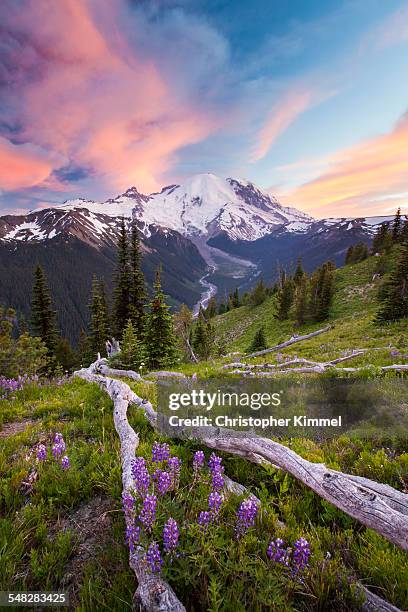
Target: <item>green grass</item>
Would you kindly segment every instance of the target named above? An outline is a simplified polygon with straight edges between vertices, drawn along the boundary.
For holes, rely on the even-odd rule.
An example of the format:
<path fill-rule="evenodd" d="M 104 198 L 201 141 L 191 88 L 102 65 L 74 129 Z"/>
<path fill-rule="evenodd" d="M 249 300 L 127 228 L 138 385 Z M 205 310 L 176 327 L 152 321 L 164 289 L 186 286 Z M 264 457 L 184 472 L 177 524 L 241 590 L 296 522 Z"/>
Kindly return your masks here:
<path fill-rule="evenodd" d="M 206 508 L 209 487 L 205 479 L 192 489 L 192 453 L 200 447 L 190 442 L 178 443 L 172 439 L 171 448 L 183 461 L 180 489 L 161 503 L 155 537 L 160 541 L 162 525 L 169 515 L 176 517 L 182 526 L 183 554 L 163 568 L 163 575 L 172 585 L 189 610 L 251 610 L 282 609 L 295 610 L 358 609 L 350 584 L 356 576 L 402 609 L 408 604 L 406 585 L 408 570 L 407 557 L 395 547 L 366 529 L 281 471 L 253 465 L 235 456 L 224 455 L 225 472 L 260 497 L 266 513 L 239 545 L 234 538 L 234 515 L 240 500 L 233 495 L 225 505 L 220 523 L 211 527 L 204 537 L 194 524 L 198 513 Z M 29 387 L 0 402 L 0 412 L 4 423 L 30 418 L 33 422 L 24 432 L 1 439 L 0 454 L 0 589 L 5 590 L 60 589 L 67 569 L 79 553 L 76 530 L 58 532 L 57 525 L 97 496 L 110 500 L 111 526 L 77 576 L 74 600 L 79 610 L 130 610 L 135 580 L 128 566 L 127 549 L 124 543 L 124 520 L 120 509 L 121 481 L 118 438 L 113 426 L 111 401 L 95 386 L 76 379 L 59 386 Z M 286 440 L 287 444 L 307 459 L 374 478 L 401 488 L 408 486 L 408 442 L 380 438 L 368 441 L 344 437 L 320 443 L 302 439 Z M 302 535 L 311 542 L 313 554 L 310 568 L 302 584 L 294 582 L 281 567 L 268 562 L 265 553 L 269 538 L 280 536 L 291 542 Z M 51 459 L 38 467 L 30 453 L 37 443 L 49 443 L 57 430 L 64 435 L 72 467 L 67 473 Z M 129 418 L 141 441 L 137 453 L 149 458 L 155 435 L 139 410 L 129 409 Z M 132 383 L 132 389 L 156 403 L 155 385 Z M 33 470 L 39 473 L 30 491 L 24 484 Z M 286 524 L 284 530 L 276 524 L 277 517 Z"/>

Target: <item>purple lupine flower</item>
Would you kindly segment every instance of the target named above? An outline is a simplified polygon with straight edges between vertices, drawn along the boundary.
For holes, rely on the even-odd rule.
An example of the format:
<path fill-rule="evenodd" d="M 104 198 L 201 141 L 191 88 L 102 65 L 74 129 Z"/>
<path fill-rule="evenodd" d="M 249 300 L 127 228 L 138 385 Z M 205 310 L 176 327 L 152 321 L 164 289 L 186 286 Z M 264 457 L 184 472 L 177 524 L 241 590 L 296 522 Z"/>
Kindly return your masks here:
<path fill-rule="evenodd" d="M 150 476 L 147 469 L 145 459 L 142 457 L 137 457 L 132 461 L 131 470 L 132 474 L 135 484 L 135 488 L 138 493 L 142 497 L 146 495 L 150 484 Z"/>
<path fill-rule="evenodd" d="M 170 455 L 170 449 L 168 444 L 166 443 L 161 444 L 155 441 L 152 447 L 152 461 L 155 462 L 161 462 L 169 459 Z"/>
<path fill-rule="evenodd" d="M 156 495 L 146 495 L 145 499 L 143 500 L 143 504 L 139 515 L 139 519 L 142 524 L 149 533 L 152 529 L 152 527 L 156 517 L 157 501 Z"/>
<path fill-rule="evenodd" d="M 194 453 L 193 460 L 193 468 L 195 476 L 197 476 L 199 471 L 201 470 L 204 464 L 205 459 L 205 455 L 203 451 L 199 450 Z"/>
<path fill-rule="evenodd" d="M 66 455 L 64 455 L 61 460 L 61 464 L 63 469 L 66 470 L 70 468 L 70 461 L 68 456 Z"/>
<path fill-rule="evenodd" d="M 54 437 L 54 443 L 57 444 L 64 443 L 64 440 L 62 434 L 57 432 Z"/>
<path fill-rule="evenodd" d="M 223 500 L 222 496 L 216 491 L 212 491 L 214 492 L 211 492 L 208 499 L 208 503 L 210 510 L 213 514 L 218 514 L 219 511 Z"/>
<path fill-rule="evenodd" d="M 52 446 L 52 453 L 54 458 L 57 459 L 66 451 L 65 443 L 57 443 Z"/>
<path fill-rule="evenodd" d="M 177 456 L 169 458 L 167 463 L 170 474 L 171 480 L 171 485 L 173 489 L 177 489 L 179 485 L 181 466 L 181 461 Z"/>
<path fill-rule="evenodd" d="M 156 542 L 152 542 L 149 546 L 148 550 L 146 554 L 146 561 L 148 565 L 151 572 L 154 573 L 160 573 L 163 562 L 161 556 L 159 547 Z"/>
<path fill-rule="evenodd" d="M 164 495 L 171 489 L 172 485 L 172 480 L 171 476 L 168 472 L 160 470 L 156 470 L 153 476 L 157 483 L 157 490 L 160 495 Z"/>
<path fill-rule="evenodd" d="M 131 552 L 134 552 L 138 543 L 139 543 L 141 530 L 140 527 L 133 524 L 129 524 L 126 528 L 125 540 L 128 545 Z"/>
<path fill-rule="evenodd" d="M 238 538 L 242 536 L 248 529 L 254 525 L 256 516 L 258 512 L 259 507 L 258 502 L 254 497 L 250 497 L 241 503 L 237 512 L 237 520 L 235 529 L 236 537 Z"/>
<path fill-rule="evenodd" d="M 198 518 L 198 522 L 201 526 L 205 527 L 209 525 L 209 524 L 212 520 L 213 517 L 209 511 L 201 511 Z"/>
<path fill-rule="evenodd" d="M 222 458 L 218 456 L 213 452 L 212 452 L 210 457 L 208 461 L 208 466 L 211 471 L 224 471 L 221 468 Z"/>
<path fill-rule="evenodd" d="M 280 538 L 276 538 L 276 540 L 271 540 L 268 547 L 267 552 L 267 556 L 273 561 L 278 563 L 283 564 L 288 567 L 289 565 L 289 555 L 290 557 L 289 549 L 285 545 L 284 541 Z"/>
<path fill-rule="evenodd" d="M 308 564 L 311 553 L 310 544 L 305 538 L 301 537 L 294 543 L 293 550 L 293 568 L 295 572 L 303 570 Z"/>
<path fill-rule="evenodd" d="M 122 505 L 125 515 L 131 515 L 133 512 L 135 503 L 135 499 L 133 497 L 128 491 L 124 491 L 122 494 Z"/>
<path fill-rule="evenodd" d="M 221 471 L 213 471 L 212 474 L 211 486 L 213 491 L 219 491 L 223 489 L 224 485 L 224 478 Z M 221 465 L 222 469 L 225 469 L 222 467 Z"/>
<path fill-rule="evenodd" d="M 164 527 L 163 532 L 163 543 L 164 549 L 166 553 L 170 553 L 174 551 L 177 547 L 179 538 L 179 532 L 177 522 L 173 518 L 169 518 Z"/>
<path fill-rule="evenodd" d="M 45 445 L 43 444 L 39 444 L 38 448 L 37 446 L 37 451 L 36 456 L 38 461 L 45 461 L 47 457 L 47 449 Z"/>

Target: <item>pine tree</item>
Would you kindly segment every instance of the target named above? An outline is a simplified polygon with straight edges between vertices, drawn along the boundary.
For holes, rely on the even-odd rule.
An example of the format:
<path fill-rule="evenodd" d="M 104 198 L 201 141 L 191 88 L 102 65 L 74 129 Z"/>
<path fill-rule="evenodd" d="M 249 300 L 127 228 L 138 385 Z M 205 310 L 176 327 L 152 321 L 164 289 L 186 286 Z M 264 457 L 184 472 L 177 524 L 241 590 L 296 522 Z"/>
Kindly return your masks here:
<path fill-rule="evenodd" d="M 299 285 L 305 274 L 304 269 L 303 271 L 301 259 L 300 257 L 297 261 L 297 264 L 293 279 L 296 285 Z"/>
<path fill-rule="evenodd" d="M 160 269 L 156 273 L 156 277 L 154 285 L 154 294 L 147 319 L 145 335 L 145 344 L 148 357 L 148 365 L 149 369 L 157 369 L 168 366 L 173 364 L 176 358 L 176 340 L 173 327 L 173 321 L 161 287 L 161 273 Z"/>
<path fill-rule="evenodd" d="M 80 331 L 78 342 L 78 357 L 81 367 L 85 367 L 89 366 L 94 358 L 94 353 L 91 348 L 91 344 L 90 339 L 83 328 Z"/>
<path fill-rule="evenodd" d="M 408 242 L 408 219 L 406 216 L 401 232 L 401 243 Z"/>
<path fill-rule="evenodd" d="M 383 223 L 377 230 L 374 236 L 371 251 L 372 255 L 383 252 L 386 245 L 387 241 L 390 242 L 390 235 L 387 223 Z M 392 238 L 391 241 L 392 243 Z"/>
<path fill-rule="evenodd" d="M 130 316 L 130 306 L 131 278 L 129 262 L 129 252 L 128 239 L 124 217 L 122 218 L 118 242 L 117 263 L 115 278 L 114 298 L 113 319 L 114 332 L 118 338 L 121 338 L 124 329 Z"/>
<path fill-rule="evenodd" d="M 133 223 L 131 231 L 130 252 L 130 315 L 138 337 L 142 338 L 144 332 L 145 320 L 145 309 L 147 296 L 146 291 L 144 275 L 141 269 L 141 253 L 139 232 L 135 222 Z"/>
<path fill-rule="evenodd" d="M 278 294 L 277 312 L 275 316 L 280 320 L 284 320 L 288 318 L 290 309 L 293 303 L 295 291 L 295 285 L 293 280 L 289 276 L 285 281 L 283 285 Z"/>
<path fill-rule="evenodd" d="M 53 310 L 51 297 L 46 278 L 42 266 L 38 265 L 35 269 L 32 301 L 31 306 L 31 323 L 35 336 L 39 336 L 47 348 L 49 355 L 54 355 L 57 340 L 56 319 L 56 312 Z"/>
<path fill-rule="evenodd" d="M 295 316 L 297 325 L 300 326 L 304 324 L 306 320 L 307 316 L 307 305 L 308 307 L 307 298 L 307 278 L 304 274 L 296 288 L 295 297 Z"/>
<path fill-rule="evenodd" d="M 352 245 L 348 247 L 346 254 L 345 261 L 345 265 L 349 265 L 353 263 L 354 263 L 354 245 Z"/>
<path fill-rule="evenodd" d="M 408 241 L 405 241 L 400 248 L 401 251 L 397 259 L 391 272 L 390 279 L 385 285 L 379 297 L 382 301 L 382 305 L 376 317 L 377 322 L 393 321 L 408 317 Z"/>
<path fill-rule="evenodd" d="M 98 353 L 105 355 L 105 344 L 109 337 L 109 323 L 106 300 L 104 286 L 95 276 L 92 283 L 92 296 L 89 306 L 91 314 L 89 329 L 90 330 L 89 337 L 90 347 L 92 354 L 95 359 Z"/>
<path fill-rule="evenodd" d="M 134 326 L 131 319 L 129 319 L 123 333 L 121 347 L 121 351 L 118 355 L 121 365 L 127 369 L 131 369 L 136 370 L 145 365 L 147 358 L 146 349 L 142 339 L 138 336 L 137 331 Z"/>
<path fill-rule="evenodd" d="M 232 303 L 234 308 L 238 308 L 240 305 L 239 291 L 238 288 L 236 288 L 232 296 Z"/>
<path fill-rule="evenodd" d="M 209 302 L 207 307 L 205 311 L 205 315 L 207 319 L 209 319 L 215 317 L 217 313 L 217 305 L 215 297 L 212 297 Z"/>
<path fill-rule="evenodd" d="M 218 313 L 219 315 L 223 314 L 227 312 L 227 308 L 225 302 L 222 300 L 219 305 L 218 309 Z"/>
<path fill-rule="evenodd" d="M 263 350 L 267 348 L 267 344 L 264 327 L 262 325 L 256 332 L 254 336 L 253 340 L 251 344 L 247 349 L 247 353 L 251 353 Z"/>
<path fill-rule="evenodd" d="M 196 354 L 202 359 L 206 359 L 210 356 L 214 340 L 214 330 L 210 322 L 206 320 L 204 312 L 200 307 L 200 310 L 194 331 L 193 342 L 193 347 Z"/>
<path fill-rule="evenodd" d="M 319 269 L 317 285 L 317 296 L 314 313 L 314 320 L 319 322 L 328 318 L 332 302 L 334 291 L 334 277 L 333 273 L 334 267 L 331 262 L 327 262 Z"/>
<path fill-rule="evenodd" d="M 266 291 L 264 283 L 263 278 L 261 277 L 254 289 L 251 295 L 251 301 L 254 306 L 260 305 L 261 304 L 265 301 L 266 297 Z"/>
<path fill-rule="evenodd" d="M 402 209 L 398 208 L 395 215 L 392 228 L 392 239 L 394 243 L 399 242 L 400 238 L 401 228 L 402 223 L 401 218 L 401 210 Z"/>

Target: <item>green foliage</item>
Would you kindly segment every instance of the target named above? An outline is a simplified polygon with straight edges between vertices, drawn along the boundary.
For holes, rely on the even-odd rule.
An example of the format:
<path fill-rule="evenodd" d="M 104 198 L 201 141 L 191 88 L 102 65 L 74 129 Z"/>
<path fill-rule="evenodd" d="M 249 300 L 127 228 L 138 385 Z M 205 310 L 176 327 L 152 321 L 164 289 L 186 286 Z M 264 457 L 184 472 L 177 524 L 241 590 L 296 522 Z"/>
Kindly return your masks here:
<path fill-rule="evenodd" d="M 276 316 L 278 320 L 282 321 L 289 318 L 289 313 L 293 303 L 295 294 L 295 283 L 292 278 L 285 276 L 282 282 L 281 287 L 278 293 L 277 300 L 277 309 Z"/>
<path fill-rule="evenodd" d="M 389 278 L 379 292 L 379 298 L 382 303 L 379 311 L 376 317 L 376 322 L 390 321 L 394 321 L 408 317 L 408 241 L 403 243 L 399 249 L 399 253 L 396 259 Z"/>
<path fill-rule="evenodd" d="M 47 348 L 40 338 L 36 337 L 31 337 L 26 331 L 17 337 L 13 336 L 14 325 L 17 323 L 15 313 L 12 309 L 4 310 L 0 305 L 0 375 L 11 378 L 15 378 L 26 374 L 30 376 L 37 374 L 46 367 L 48 362 L 47 353 Z"/>
<path fill-rule="evenodd" d="M 121 346 L 121 352 L 114 357 L 114 364 L 118 365 L 122 368 L 127 369 L 137 370 L 145 365 L 147 358 L 147 352 L 143 340 L 138 336 L 131 319 L 129 319 L 123 334 Z"/>
<path fill-rule="evenodd" d="M 128 238 L 125 221 L 122 217 L 117 249 L 117 260 L 114 284 L 113 326 L 116 337 L 121 339 L 123 331 L 130 316 L 130 293 L 131 287 Z"/>
<path fill-rule="evenodd" d="M 55 325 L 56 312 L 53 310 L 51 297 L 46 278 L 43 270 L 41 266 L 37 265 L 35 269 L 31 308 L 31 323 L 35 335 L 41 338 L 47 348 L 50 355 L 54 355 L 57 338 L 56 323 Z"/>
<path fill-rule="evenodd" d="M 89 306 L 91 316 L 90 319 L 88 345 L 87 350 L 90 350 L 93 359 L 96 359 L 98 353 L 105 355 L 105 344 L 109 337 L 110 333 L 110 323 L 104 285 L 103 281 L 99 280 L 94 276 L 92 284 L 92 294 Z"/>
<path fill-rule="evenodd" d="M 258 306 L 264 302 L 267 296 L 266 288 L 262 276 L 261 278 L 256 285 L 254 289 L 250 295 L 250 301 L 253 306 Z"/>
<path fill-rule="evenodd" d="M 247 352 L 250 353 L 263 350 L 267 348 L 267 344 L 264 327 L 262 325 L 257 331 L 250 346 L 248 347 Z"/>
<path fill-rule="evenodd" d="M 154 295 L 150 304 L 144 340 L 148 356 L 148 368 L 152 370 L 169 366 L 175 362 L 176 358 L 176 340 L 174 332 L 172 315 L 171 315 L 162 290 L 160 268 L 156 274 L 156 280 L 154 286 Z"/>
<path fill-rule="evenodd" d="M 139 232 L 135 222 L 131 227 L 130 248 L 130 290 L 129 294 L 130 306 L 130 314 L 131 320 L 140 339 L 143 336 L 145 323 L 145 308 L 147 296 L 146 291 L 144 275 L 141 269 L 141 263 L 142 257 L 141 253 Z"/>
<path fill-rule="evenodd" d="M 367 245 L 363 242 L 358 243 L 350 246 L 347 251 L 345 260 L 345 264 L 348 265 L 354 264 L 367 259 L 368 255 L 368 249 Z"/>
<path fill-rule="evenodd" d="M 210 321 L 206 319 L 203 309 L 200 306 L 200 309 L 194 329 L 193 338 L 193 348 L 197 356 L 203 359 L 208 359 L 212 351 L 214 344 L 214 332 L 213 327 Z"/>

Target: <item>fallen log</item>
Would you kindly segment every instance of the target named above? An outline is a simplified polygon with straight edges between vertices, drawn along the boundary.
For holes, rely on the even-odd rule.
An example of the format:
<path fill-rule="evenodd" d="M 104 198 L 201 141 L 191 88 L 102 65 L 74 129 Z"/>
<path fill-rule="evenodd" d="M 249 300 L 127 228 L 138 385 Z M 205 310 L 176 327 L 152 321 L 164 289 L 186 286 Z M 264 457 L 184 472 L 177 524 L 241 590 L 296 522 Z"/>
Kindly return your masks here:
<path fill-rule="evenodd" d="M 349 355 L 341 357 L 325 362 L 318 362 L 302 358 L 296 358 L 276 364 L 248 364 L 244 362 L 237 362 L 224 365 L 222 369 L 229 369 L 234 368 L 250 370 L 256 369 L 269 368 L 270 370 L 275 369 L 282 369 L 294 365 L 302 364 L 306 366 L 314 366 L 322 368 L 326 368 L 362 355 L 365 351 L 359 350 L 360 351 L 355 351 Z"/>
<path fill-rule="evenodd" d="M 322 497 L 355 518 L 373 529 L 404 550 L 408 550 L 408 495 L 394 489 L 388 485 L 372 481 L 364 477 L 349 475 L 326 468 L 323 464 L 315 464 L 305 460 L 290 449 L 273 441 L 255 436 L 255 441 L 238 435 L 233 431 L 216 428 L 211 428 L 220 438 L 208 438 L 208 433 L 198 435 L 203 428 L 185 429 L 180 427 L 179 433 L 181 437 L 200 439 L 209 447 L 239 455 L 255 463 L 267 462 L 292 474 Z M 94 382 L 106 390 L 114 402 L 114 413 L 115 427 L 120 436 L 121 446 L 123 490 L 130 490 L 133 485 L 130 468 L 139 440 L 137 435 L 129 424 L 126 416 L 129 403 L 133 403 L 144 410 L 145 415 L 153 428 L 158 429 L 157 414 L 150 402 L 139 397 L 124 382 L 107 378 L 98 374 L 98 363 L 87 369 L 73 373 L 90 382 Z M 168 584 L 156 576 L 147 573 L 139 552 L 130 556 L 130 564 L 138 579 L 139 585 L 135 595 L 135 603 L 142 610 L 158 612 L 166 612 L 170 610 L 181 611 L 185 610 Z M 356 582 L 357 591 L 364 594 L 365 600 L 362 605 L 362 609 L 367 612 L 401 612 L 400 610 L 370 591 L 360 582 Z M 247 493 L 247 488 L 225 476 L 225 489 L 239 495 Z M 245 447 L 246 440 L 255 443 Z M 284 524 L 278 521 L 279 526 L 285 528 Z"/>
<path fill-rule="evenodd" d="M 73 374 L 90 382 L 95 382 L 107 392 L 114 404 L 113 416 L 115 428 L 120 438 L 120 450 L 122 470 L 122 480 L 123 492 L 131 492 L 134 487 L 134 483 L 131 471 L 131 467 L 139 441 L 138 435 L 129 424 L 127 417 L 127 410 L 130 402 L 134 403 L 134 394 L 126 383 L 99 375 L 98 372 L 101 364 L 97 362 L 88 369 L 82 369 Z M 139 548 L 129 552 L 129 564 L 136 576 L 138 582 L 138 586 L 134 596 L 134 605 L 140 610 L 148 612 L 185 612 L 185 608 L 178 599 L 170 585 L 157 575 L 149 572 L 146 565 L 143 550 Z M 127 526 L 130 526 L 131 519 L 126 517 Z"/>
<path fill-rule="evenodd" d="M 269 348 L 246 355 L 246 359 L 257 357 L 268 353 L 280 350 L 289 346 L 296 343 L 309 339 L 318 335 L 326 332 L 333 328 L 329 325 L 321 329 L 302 336 L 294 336 L 287 341 Z"/>
<path fill-rule="evenodd" d="M 255 372 L 251 369 L 237 369 L 227 372 L 232 375 L 240 375 L 244 377 L 272 377 L 277 375 L 296 374 L 320 374 L 330 369 L 334 372 L 339 373 L 354 373 L 366 370 L 368 366 L 355 368 L 349 367 L 341 368 L 337 368 L 330 363 L 326 364 L 321 363 L 315 366 L 308 366 L 297 368 L 279 369 L 260 371 Z M 403 372 L 408 371 L 408 364 L 395 364 L 387 366 L 374 366 L 383 372 L 392 371 Z"/>

